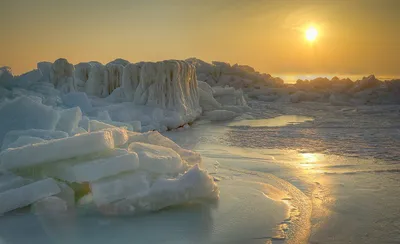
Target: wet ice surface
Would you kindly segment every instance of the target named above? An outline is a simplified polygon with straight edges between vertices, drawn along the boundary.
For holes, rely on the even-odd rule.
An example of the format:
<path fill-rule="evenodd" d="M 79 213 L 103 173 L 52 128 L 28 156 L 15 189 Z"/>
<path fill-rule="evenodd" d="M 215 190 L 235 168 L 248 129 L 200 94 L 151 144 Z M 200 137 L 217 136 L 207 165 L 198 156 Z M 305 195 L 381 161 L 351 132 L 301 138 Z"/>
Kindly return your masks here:
<path fill-rule="evenodd" d="M 247 122 L 241 126 L 229 126 L 223 125 L 198 129 L 201 133 L 196 144 L 188 138 L 194 137 L 196 128 L 192 129 L 190 136 L 175 138 L 178 142 L 199 151 L 206 160 L 215 160 L 223 168 L 234 170 L 242 169 L 250 173 L 246 176 L 257 182 L 257 175 L 261 178 L 271 175 L 301 191 L 311 203 L 296 202 L 294 198 L 287 198 L 296 211 L 297 221 L 294 217 L 289 221 L 288 230 L 284 231 L 286 237 L 285 242 L 292 243 L 304 242 L 304 239 L 297 239 L 304 227 L 309 243 L 400 243 L 400 214 L 398 204 L 400 200 L 400 151 L 400 106 L 383 106 L 337 107 L 324 104 L 310 103 L 287 105 L 256 102 L 252 104 L 254 109 L 252 116 L 257 119 L 252 124 L 264 123 L 263 127 L 251 126 Z M 313 117 L 313 121 L 283 126 L 265 126 L 265 118 L 279 117 L 286 114 Z M 295 190 L 290 189 L 287 194 L 294 195 Z M 312 211 L 308 222 L 306 212 Z"/>
<path fill-rule="evenodd" d="M 233 122 L 228 124 L 230 126 L 261 127 L 280 127 L 290 125 L 297 124 L 313 120 L 313 118 L 304 116 L 290 115 L 282 115 L 280 116 L 267 119 L 243 120 Z"/>

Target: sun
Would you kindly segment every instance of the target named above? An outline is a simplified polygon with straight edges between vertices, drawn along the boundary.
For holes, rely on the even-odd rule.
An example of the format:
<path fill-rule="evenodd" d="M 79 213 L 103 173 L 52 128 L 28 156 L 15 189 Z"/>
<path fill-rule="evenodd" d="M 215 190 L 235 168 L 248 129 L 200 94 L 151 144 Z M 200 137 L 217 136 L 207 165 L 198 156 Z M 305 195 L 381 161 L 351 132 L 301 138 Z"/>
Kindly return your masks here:
<path fill-rule="evenodd" d="M 309 27 L 305 32 L 305 37 L 308 41 L 312 42 L 315 41 L 318 35 L 318 32 L 316 28 L 314 27 Z"/>

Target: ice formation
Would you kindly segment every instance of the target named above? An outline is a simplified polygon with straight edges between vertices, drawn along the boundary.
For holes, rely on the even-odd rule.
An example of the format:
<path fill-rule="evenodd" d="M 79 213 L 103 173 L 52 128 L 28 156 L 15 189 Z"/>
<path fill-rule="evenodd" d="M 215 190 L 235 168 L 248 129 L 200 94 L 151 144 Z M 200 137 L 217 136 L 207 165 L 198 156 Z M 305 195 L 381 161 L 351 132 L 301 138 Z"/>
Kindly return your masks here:
<path fill-rule="evenodd" d="M 145 63 L 132 64 L 123 60 L 116 60 L 105 65 L 95 62 L 80 63 L 74 66 L 65 59 L 58 59 L 54 63 L 40 62 L 37 69 L 20 76 L 14 76 L 9 68 L 2 68 L 0 75 L 0 117 L 0 147 L 0 214 L 31 205 L 35 214 L 46 214 L 56 212 L 63 212 L 76 207 L 77 197 L 86 200 L 78 201 L 88 207 L 93 207 L 104 213 L 126 214 L 160 209 L 164 207 L 200 199 L 214 199 L 218 197 L 218 189 L 212 177 L 196 166 L 190 167 L 201 163 L 201 158 L 198 153 L 182 148 L 156 131 L 145 131 L 154 130 L 164 131 L 169 128 L 177 128 L 193 121 L 201 115 L 203 110 L 194 66 L 184 61 L 173 60 L 153 63 Z M 219 104 L 213 97 L 213 93 L 209 93 L 214 103 Z M 221 104 L 211 110 L 225 106 Z"/>

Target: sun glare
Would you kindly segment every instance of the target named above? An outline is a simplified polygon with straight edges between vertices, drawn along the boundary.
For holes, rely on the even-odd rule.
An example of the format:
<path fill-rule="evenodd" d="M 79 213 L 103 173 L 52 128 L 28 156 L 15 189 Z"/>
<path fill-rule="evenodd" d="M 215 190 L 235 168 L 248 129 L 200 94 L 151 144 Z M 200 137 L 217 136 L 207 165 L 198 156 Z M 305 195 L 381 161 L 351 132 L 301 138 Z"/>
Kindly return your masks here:
<path fill-rule="evenodd" d="M 316 28 L 314 27 L 310 27 L 306 30 L 305 35 L 306 39 L 311 42 L 315 41 L 318 35 L 318 32 Z"/>

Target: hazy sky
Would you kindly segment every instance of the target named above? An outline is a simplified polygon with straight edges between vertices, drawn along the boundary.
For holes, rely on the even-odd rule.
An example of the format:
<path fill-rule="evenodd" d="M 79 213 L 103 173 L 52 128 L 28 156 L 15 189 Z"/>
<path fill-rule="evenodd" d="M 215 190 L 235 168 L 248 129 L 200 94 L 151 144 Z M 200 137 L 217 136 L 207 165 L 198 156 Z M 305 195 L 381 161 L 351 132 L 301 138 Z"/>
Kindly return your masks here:
<path fill-rule="evenodd" d="M 185 59 L 191 57 L 197 57 L 206 61 L 217 60 L 250 65 L 260 71 L 273 74 L 304 73 L 321 73 L 400 75 L 400 0 L 325 0 L 312 1 L 290 0 L 120 0 L 0 0 L 0 66 L 7 65 L 17 74 L 35 68 L 38 61 L 52 61 L 63 56 L 73 63 L 95 60 L 105 63 L 119 57 L 135 62 L 143 60 L 152 61 L 167 59 Z M 304 39 L 304 29 L 312 24 L 319 30 L 319 36 L 312 45 Z"/>

